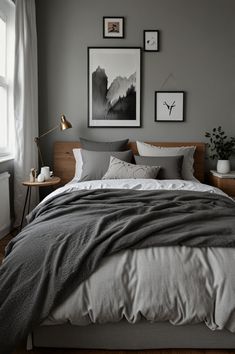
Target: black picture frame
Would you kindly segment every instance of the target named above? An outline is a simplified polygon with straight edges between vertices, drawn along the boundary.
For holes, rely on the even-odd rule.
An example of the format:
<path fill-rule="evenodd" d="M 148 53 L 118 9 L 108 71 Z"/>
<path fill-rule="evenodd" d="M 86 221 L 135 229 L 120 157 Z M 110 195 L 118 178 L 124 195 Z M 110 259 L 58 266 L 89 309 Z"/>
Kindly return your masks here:
<path fill-rule="evenodd" d="M 143 37 L 144 51 L 149 52 L 159 52 L 160 48 L 159 46 L 160 42 L 159 38 L 160 36 L 160 31 L 158 30 L 144 30 L 143 33 Z"/>
<path fill-rule="evenodd" d="M 87 74 L 88 72 L 88 128 L 137 128 L 141 127 L 141 93 L 142 59 L 142 51 L 140 47 L 88 47 L 87 51 L 88 65 Z"/>
<path fill-rule="evenodd" d="M 155 121 L 158 122 L 184 122 L 185 120 L 185 95 L 186 95 L 185 91 L 155 91 Z"/>
<path fill-rule="evenodd" d="M 103 38 L 108 38 L 117 39 L 124 38 L 125 32 L 125 21 L 124 17 L 116 16 L 104 16 L 103 19 Z"/>

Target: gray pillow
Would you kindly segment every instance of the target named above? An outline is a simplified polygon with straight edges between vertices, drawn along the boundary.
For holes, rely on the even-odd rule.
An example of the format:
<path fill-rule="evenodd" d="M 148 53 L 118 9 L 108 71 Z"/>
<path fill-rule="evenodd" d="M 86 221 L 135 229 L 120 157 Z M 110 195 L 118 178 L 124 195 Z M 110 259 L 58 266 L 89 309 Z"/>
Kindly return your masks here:
<path fill-rule="evenodd" d="M 82 159 L 83 163 L 81 177 L 78 181 L 98 180 L 102 179 L 102 178 L 108 169 L 110 160 L 110 157 L 113 156 L 118 158 L 127 162 L 131 161 L 133 157 L 133 154 L 131 150 L 121 152 L 111 151 L 112 152 L 104 151 L 90 151 L 82 149 L 81 150 Z"/>
<path fill-rule="evenodd" d="M 188 146 L 168 147 L 164 147 L 152 145 L 149 143 L 147 143 L 136 141 L 137 147 L 138 152 L 140 156 L 153 157 L 160 157 L 175 156 L 179 156 L 184 155 L 182 170 L 182 178 L 186 180 L 195 180 L 194 175 L 193 177 L 194 170 L 193 166 L 194 162 L 194 153 L 196 149 L 196 146 Z"/>
<path fill-rule="evenodd" d="M 157 178 L 160 179 L 182 179 L 182 173 L 181 175 L 183 161 L 184 157 L 183 155 L 175 156 L 165 156 L 151 157 L 139 156 L 135 155 L 135 160 L 136 164 L 142 165 L 157 166 L 161 166 L 161 169 L 159 173 Z"/>
<path fill-rule="evenodd" d="M 127 146 L 129 139 L 119 140 L 121 141 L 105 142 L 99 142 L 93 141 L 83 138 L 80 137 L 80 140 L 81 148 L 92 151 L 123 151 L 128 150 L 128 146 Z"/>
<path fill-rule="evenodd" d="M 153 166 L 155 167 L 149 166 L 137 165 L 125 162 L 113 156 L 111 156 L 108 170 L 105 174 L 102 179 L 129 179 L 127 178 L 135 179 L 139 178 L 146 179 L 154 179 L 156 178 L 160 168 L 159 166 Z"/>

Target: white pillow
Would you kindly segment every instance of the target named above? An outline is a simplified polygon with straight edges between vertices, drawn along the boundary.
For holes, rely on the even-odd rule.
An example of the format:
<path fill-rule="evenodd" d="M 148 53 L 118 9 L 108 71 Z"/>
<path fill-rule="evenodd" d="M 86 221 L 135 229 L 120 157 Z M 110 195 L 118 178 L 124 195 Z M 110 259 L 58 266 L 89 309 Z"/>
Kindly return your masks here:
<path fill-rule="evenodd" d="M 136 143 L 137 145 L 138 152 L 140 156 L 173 156 L 184 155 L 182 170 L 182 175 L 183 179 L 188 180 L 195 180 L 195 177 L 193 176 L 194 170 L 193 166 L 194 160 L 193 156 L 196 148 L 196 146 L 163 147 L 153 145 L 137 141 Z"/>
<path fill-rule="evenodd" d="M 83 162 L 82 158 L 81 149 L 79 148 L 74 148 L 73 151 L 74 156 L 76 164 L 75 162 L 75 173 L 74 178 L 80 179 L 81 178 Z"/>

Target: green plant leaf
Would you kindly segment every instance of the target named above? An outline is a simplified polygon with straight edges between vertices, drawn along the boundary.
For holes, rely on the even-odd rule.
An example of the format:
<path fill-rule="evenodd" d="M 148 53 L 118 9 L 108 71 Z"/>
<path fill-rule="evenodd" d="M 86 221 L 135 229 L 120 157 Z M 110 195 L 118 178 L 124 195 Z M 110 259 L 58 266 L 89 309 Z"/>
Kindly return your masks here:
<path fill-rule="evenodd" d="M 228 140 L 228 137 L 223 130 L 221 126 L 218 126 L 218 128 L 213 128 L 212 133 L 209 132 L 205 132 L 205 137 L 208 138 L 210 143 L 206 143 L 211 153 L 210 158 L 215 159 L 215 158 L 224 159 L 229 159 L 230 156 L 234 153 L 235 153 L 235 137 L 230 137 Z"/>

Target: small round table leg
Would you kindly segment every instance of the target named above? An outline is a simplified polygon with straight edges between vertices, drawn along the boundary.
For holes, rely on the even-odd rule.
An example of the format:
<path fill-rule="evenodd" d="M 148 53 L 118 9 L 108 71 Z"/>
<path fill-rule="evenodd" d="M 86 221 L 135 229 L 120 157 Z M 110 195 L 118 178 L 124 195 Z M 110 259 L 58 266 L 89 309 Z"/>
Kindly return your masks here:
<path fill-rule="evenodd" d="M 25 200 L 23 211 L 21 222 L 20 229 L 21 232 L 22 229 L 24 218 L 26 206 L 29 194 L 30 187 L 28 185 L 27 190 Z"/>
<path fill-rule="evenodd" d="M 28 205 L 28 215 L 30 211 L 31 197 L 31 189 L 29 186 L 29 192 Z"/>

